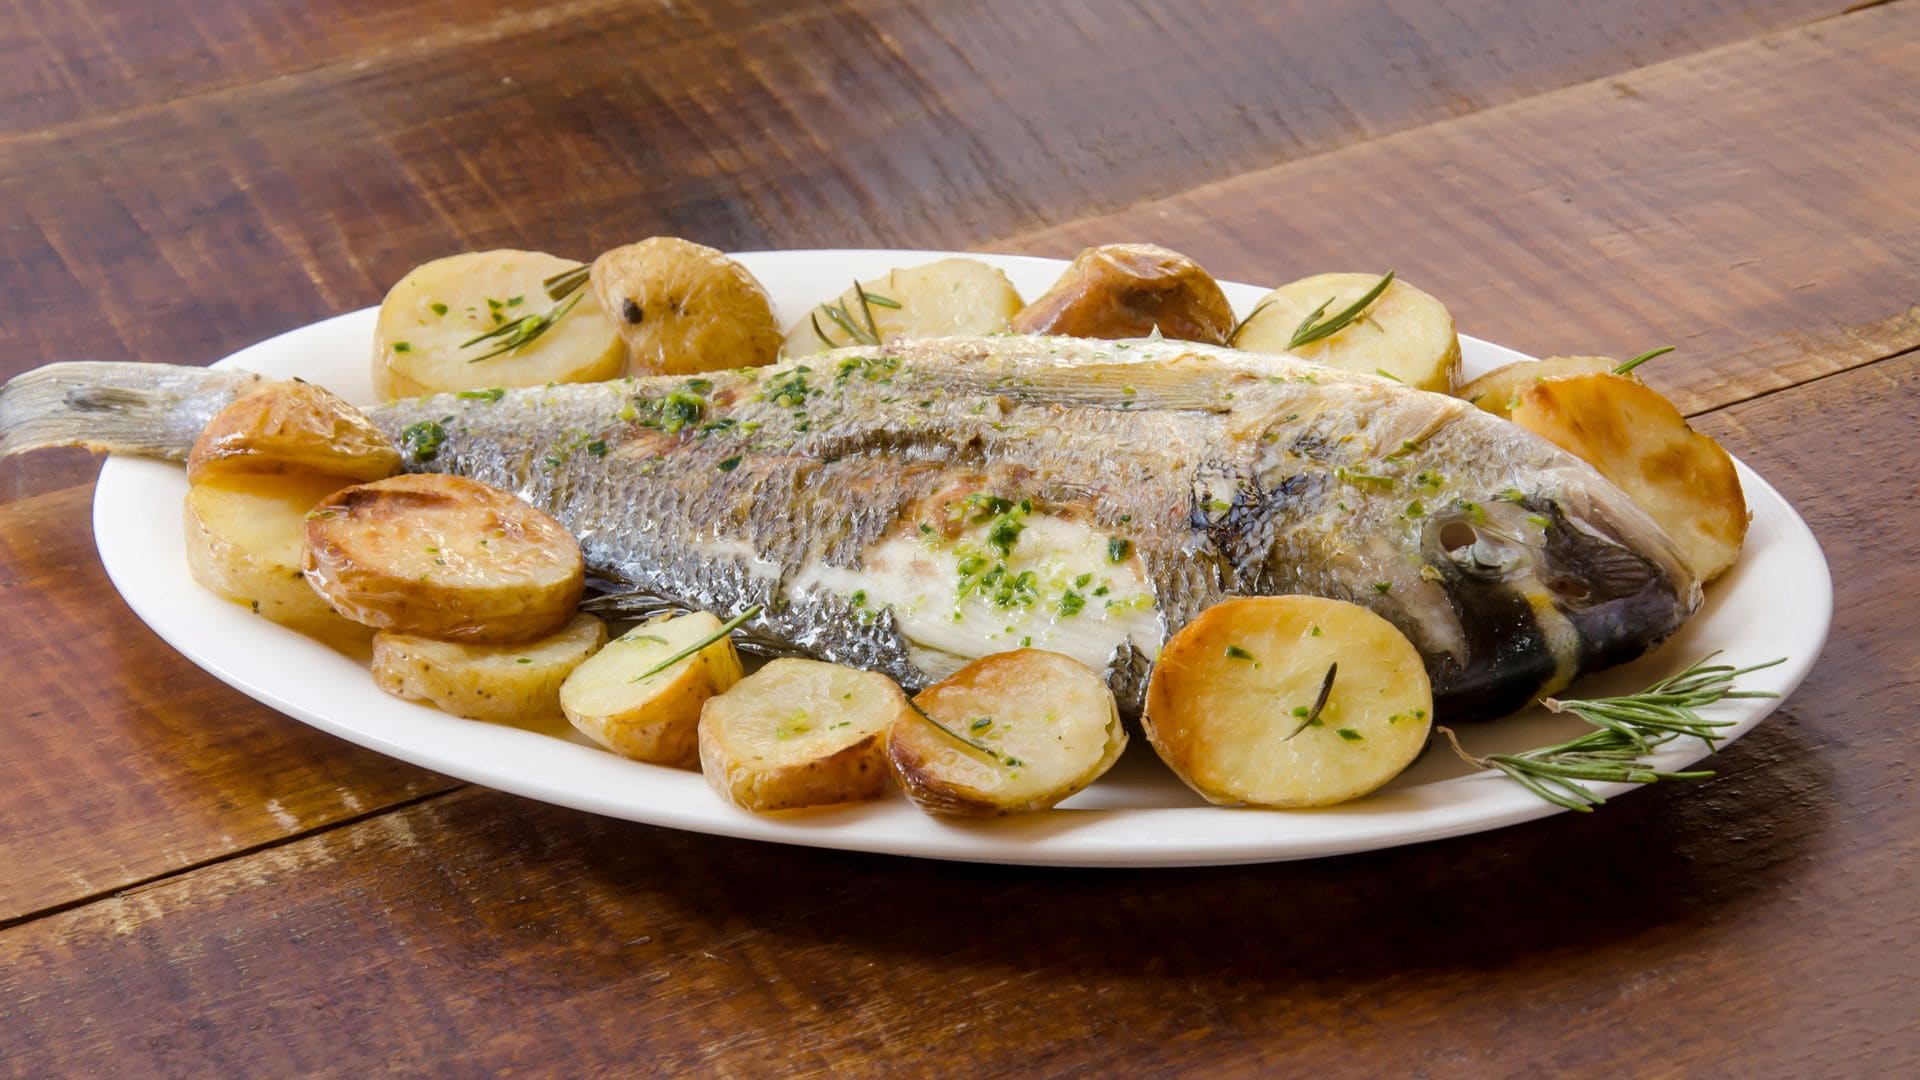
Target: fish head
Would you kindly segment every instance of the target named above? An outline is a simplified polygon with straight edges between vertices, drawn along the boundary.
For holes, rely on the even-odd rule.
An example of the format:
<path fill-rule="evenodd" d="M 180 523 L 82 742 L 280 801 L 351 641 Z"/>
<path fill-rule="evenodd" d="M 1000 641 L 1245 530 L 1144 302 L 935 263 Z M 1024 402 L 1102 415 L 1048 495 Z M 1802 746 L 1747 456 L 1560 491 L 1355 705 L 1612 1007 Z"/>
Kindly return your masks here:
<path fill-rule="evenodd" d="M 1459 500 L 1427 517 L 1419 534 L 1422 575 L 1441 586 L 1465 649 L 1429 657 L 1439 715 L 1460 718 L 1503 715 L 1562 688 L 1579 675 L 1633 660 L 1673 634 L 1700 605 L 1701 586 L 1665 533 L 1619 489 L 1577 463 L 1538 475 L 1528 489 L 1502 489 L 1481 501 Z"/>

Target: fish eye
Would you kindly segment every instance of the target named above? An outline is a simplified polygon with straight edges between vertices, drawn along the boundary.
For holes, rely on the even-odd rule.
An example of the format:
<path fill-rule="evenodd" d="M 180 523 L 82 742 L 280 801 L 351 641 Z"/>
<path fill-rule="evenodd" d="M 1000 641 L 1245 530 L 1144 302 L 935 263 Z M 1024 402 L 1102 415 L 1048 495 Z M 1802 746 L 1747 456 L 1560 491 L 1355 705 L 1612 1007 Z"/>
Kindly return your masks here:
<path fill-rule="evenodd" d="M 1460 520 L 1446 522 L 1439 530 L 1438 537 L 1441 546 L 1450 554 L 1456 555 L 1474 546 L 1479 539 L 1478 532 L 1467 522 Z"/>

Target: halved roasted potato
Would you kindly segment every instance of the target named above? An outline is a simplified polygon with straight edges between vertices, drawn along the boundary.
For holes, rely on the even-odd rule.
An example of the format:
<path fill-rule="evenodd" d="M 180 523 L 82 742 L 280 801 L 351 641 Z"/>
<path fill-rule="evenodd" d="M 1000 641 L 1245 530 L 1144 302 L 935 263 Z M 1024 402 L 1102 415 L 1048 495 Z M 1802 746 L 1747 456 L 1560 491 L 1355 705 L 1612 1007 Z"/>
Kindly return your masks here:
<path fill-rule="evenodd" d="M 1519 361 L 1496 368 L 1468 382 L 1456 391 L 1455 396 L 1503 419 L 1510 418 L 1511 409 L 1517 404 L 1521 393 L 1528 385 L 1548 378 L 1566 375 L 1610 372 L 1622 362 L 1607 357 L 1593 356 L 1555 356 L 1537 360 Z M 1624 376 L 1638 381 L 1637 376 Z"/>
<path fill-rule="evenodd" d="M 422 264 L 395 284 L 381 304 L 374 343 L 373 379 L 376 392 L 384 399 L 500 387 L 515 387 L 608 380 L 624 374 L 627 347 L 592 292 L 581 290 L 558 302 L 548 299 L 542 281 L 578 266 L 576 262 L 541 252 L 504 249 L 459 254 Z"/>
<path fill-rule="evenodd" d="M 1120 339 L 1150 336 L 1157 328 L 1162 337 L 1223 345 L 1236 322 L 1231 306 L 1214 278 L 1185 255 L 1158 246 L 1143 244 L 1110 244 L 1084 249 L 1049 290 L 1015 315 L 1009 324 L 1013 333 L 1063 335 L 1088 338 Z"/>
<path fill-rule="evenodd" d="M 837 298 L 811 308 L 787 333 L 783 353 L 790 358 L 844 346 L 907 339 L 1006 332 L 1011 318 L 1022 308 L 1022 300 L 1004 272 L 975 259 L 950 258 L 919 266 L 895 269 L 885 276 L 860 283 Z"/>
<path fill-rule="evenodd" d="M 301 570 L 302 548 L 308 514 L 314 506 L 346 483 L 338 478 L 297 475 L 275 476 L 235 476 L 209 479 L 191 486 L 185 502 L 185 549 L 190 573 L 197 583 L 226 598 L 246 605 L 267 618 L 305 630 L 342 630 L 352 625 L 336 614 L 308 584 Z"/>
<path fill-rule="evenodd" d="M 690 766 L 698 761 L 698 731 L 703 703 L 737 683 L 743 674 L 739 658 L 719 619 L 705 612 L 655 619 L 626 632 L 578 667 L 560 688 L 560 704 L 572 726 L 602 746 L 631 759 L 663 765 Z"/>
<path fill-rule="evenodd" d="M 1344 370 L 1387 376 L 1416 389 L 1448 393 L 1457 381 L 1461 355 L 1452 315 L 1437 299 L 1396 277 L 1358 316 L 1331 335 L 1296 348 L 1290 342 L 1310 316 L 1320 321 L 1340 312 L 1370 292 L 1381 280 L 1381 275 L 1358 273 L 1325 273 L 1280 286 L 1259 302 L 1231 344 L 1246 351 L 1288 355 Z"/>
<path fill-rule="evenodd" d="M 1710 437 L 1693 431 L 1677 408 L 1655 390 L 1628 378 L 1605 373 L 1555 377 L 1525 385 L 1511 413 L 1511 420 L 1583 459 L 1625 492 L 1675 541 L 1684 560 L 1704 583 L 1718 577 L 1738 559 L 1750 517 L 1735 467 L 1726 451 Z"/>
<path fill-rule="evenodd" d="M 306 523 L 303 567 L 307 581 L 338 613 L 367 626 L 447 640 L 486 643 L 527 641 L 555 632 L 571 620 L 584 587 L 584 569 L 579 546 L 559 522 L 507 493 L 463 477 L 416 473 L 340 490 L 313 508 Z"/>
<path fill-rule="evenodd" d="M 745 267 L 718 250 L 673 237 L 654 237 L 607 251 L 593 261 L 591 288 L 629 346 L 633 375 L 683 374 L 768 364 L 776 360 L 783 338 L 764 288 Z"/>
<path fill-rule="evenodd" d="M 390 476 L 401 466 L 398 448 L 356 408 L 324 388 L 296 379 L 270 382 L 220 411 L 206 426 L 192 448 L 187 463 L 189 481 L 196 482 L 216 476 L 303 473 L 340 477 L 347 481 L 369 481 Z"/>
<path fill-rule="evenodd" d="M 1088 786 L 1116 762 L 1128 741 L 1112 693 L 1096 673 L 1070 657 L 1044 650 L 1025 649 L 981 658 L 914 697 L 915 712 L 894 723 L 889 739 L 889 757 L 896 777 L 911 800 L 926 812 L 957 816 L 999 816 L 1048 808 Z"/>
<path fill-rule="evenodd" d="M 442 641 L 388 630 L 374 634 L 371 671 L 379 688 L 403 699 L 428 703 L 446 712 L 465 718 L 542 729 L 565 726 L 558 693 L 567 677 L 606 642 L 606 624 L 593 615 L 579 614 L 557 633 L 521 644 L 489 645 Z"/>
<path fill-rule="evenodd" d="M 1142 722 L 1151 744 L 1176 775 L 1212 803 L 1269 807 L 1327 806 L 1358 797 L 1383 786 L 1416 758 L 1428 738 L 1432 705 L 1430 685 L 1419 652 L 1393 625 L 1362 606 L 1307 595 L 1231 599 L 1208 609 L 1174 636 L 1154 663 Z"/>
<path fill-rule="evenodd" d="M 726 800 L 751 811 L 769 811 L 867 799 L 882 795 L 889 775 L 885 737 L 893 724 L 913 715 L 901 689 L 885 675 L 818 661 L 784 658 L 774 660 L 703 705 L 698 730 L 700 766 L 710 785 Z"/>

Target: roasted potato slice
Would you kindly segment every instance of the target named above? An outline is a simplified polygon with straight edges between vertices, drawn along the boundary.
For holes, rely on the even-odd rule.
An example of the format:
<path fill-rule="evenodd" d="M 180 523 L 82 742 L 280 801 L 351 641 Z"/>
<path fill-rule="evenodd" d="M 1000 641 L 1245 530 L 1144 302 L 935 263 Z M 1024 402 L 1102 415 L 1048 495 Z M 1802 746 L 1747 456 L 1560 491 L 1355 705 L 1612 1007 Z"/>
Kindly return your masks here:
<path fill-rule="evenodd" d="M 1142 722 L 1151 744 L 1176 775 L 1212 803 L 1269 807 L 1326 806 L 1359 797 L 1388 782 L 1416 758 L 1428 738 L 1432 705 L 1430 685 L 1419 652 L 1395 627 L 1367 609 L 1342 601 L 1306 596 L 1233 599 L 1209 608 L 1175 635 L 1154 663 Z"/>
<path fill-rule="evenodd" d="M 1459 387 L 1455 395 L 1494 415 L 1507 419 L 1526 386 L 1547 378 L 1566 375 L 1610 372 L 1622 362 L 1610 358 L 1597 356 L 1555 356 L 1535 361 L 1517 361 L 1492 370 Z M 1638 381 L 1637 376 L 1625 376 Z"/>
<path fill-rule="evenodd" d="M 1343 370 L 1384 375 L 1416 389 L 1449 393 L 1458 379 L 1461 353 L 1451 313 L 1437 299 L 1396 277 L 1384 292 L 1343 328 L 1318 341 L 1292 348 L 1291 341 L 1302 324 L 1318 310 L 1317 320 L 1338 313 L 1366 295 L 1381 279 L 1380 275 L 1360 273 L 1328 273 L 1306 278 L 1278 287 L 1259 302 L 1231 344 L 1246 351 L 1288 355 Z"/>
<path fill-rule="evenodd" d="M 1165 248 L 1143 244 L 1111 244 L 1084 249 L 1049 290 L 1012 317 L 1011 332 L 1111 339 L 1147 337 L 1157 328 L 1162 337 L 1223 345 L 1235 324 L 1233 309 L 1215 280 L 1190 258 Z"/>
<path fill-rule="evenodd" d="M 1089 785 L 1116 762 L 1128 741 L 1112 693 L 1096 673 L 1070 657 L 1044 650 L 1026 649 L 984 657 L 917 694 L 915 713 L 896 722 L 889 737 L 889 755 L 895 776 L 912 801 L 928 813 L 986 818 L 1049 808 Z"/>
<path fill-rule="evenodd" d="M 592 265 L 591 284 L 598 301 L 611 316 L 630 349 L 632 375 L 686 374 L 719 369 L 767 365 L 776 359 L 783 339 L 765 289 L 744 266 L 717 250 L 674 237 L 655 237 L 604 252 Z"/>
<path fill-rule="evenodd" d="M 400 453 L 391 440 L 347 401 L 320 387 L 297 379 L 271 382 L 218 412 L 196 440 L 187 462 L 188 480 L 195 482 L 221 475 L 263 475 L 301 473 L 340 477 L 347 482 L 368 481 L 393 475 L 400 466 Z"/>
<path fill-rule="evenodd" d="M 719 619 L 702 611 L 643 623 L 616 639 L 574 671 L 561 687 L 559 703 L 574 728 L 613 752 L 635 760 L 671 766 L 692 766 L 698 759 L 699 727 L 703 703 L 737 684 L 743 674 L 739 658 Z"/>
<path fill-rule="evenodd" d="M 558 696 L 564 680 L 607 641 L 606 624 L 593 615 L 579 614 L 557 633 L 522 644 L 490 645 L 448 642 L 388 630 L 373 635 L 372 674 L 380 689 L 403 699 L 424 702 L 459 717 L 546 730 L 566 727 Z"/>
<path fill-rule="evenodd" d="M 1511 412 L 1511 420 L 1585 460 L 1627 494 L 1675 541 L 1685 562 L 1704 583 L 1724 573 L 1739 557 L 1750 516 L 1731 456 L 1711 438 L 1692 430 L 1678 409 L 1656 391 L 1628 378 L 1607 373 L 1560 376 L 1526 384 Z"/>
<path fill-rule="evenodd" d="M 974 259 L 950 258 L 919 266 L 898 269 L 849 289 L 837 299 L 812 308 L 788 330 L 783 351 L 790 358 L 844 346 L 907 339 L 1006 332 L 1011 318 L 1023 307 L 1021 298 L 1003 271 Z"/>
<path fill-rule="evenodd" d="M 528 641 L 557 631 L 572 618 L 585 583 L 581 550 L 570 534 L 551 517 L 502 491 L 462 477 L 420 474 L 400 476 L 340 490 L 314 508 L 307 521 L 303 567 L 307 581 L 339 613 L 366 626 L 446 640 L 485 643 Z"/>
<path fill-rule="evenodd" d="M 703 705 L 698 726 L 699 759 L 707 782 L 726 800 L 751 811 L 770 811 L 875 798 L 884 792 L 888 775 L 886 735 L 894 724 L 912 715 L 904 694 L 886 675 L 810 660 L 785 658 L 774 660 Z"/>
<path fill-rule="evenodd" d="M 205 480 L 190 487 L 185 504 L 185 549 L 191 577 L 202 586 L 226 598 L 252 607 L 259 614 L 306 631 L 341 631 L 354 625 L 337 615 L 308 584 L 301 570 L 302 548 L 308 514 L 316 504 L 345 485 L 341 479 L 300 475 L 254 476 L 239 475 Z"/>
<path fill-rule="evenodd" d="M 544 293 L 542 281 L 578 266 L 576 262 L 540 252 L 503 249 L 454 255 L 418 266 L 392 287 L 381 305 L 374 342 L 373 379 L 376 392 L 384 399 L 490 388 L 602 381 L 624 375 L 627 347 L 595 296 L 583 289 L 556 303 Z M 517 347 L 483 360 L 513 339 L 512 328 L 538 334 Z M 476 342 L 477 336 L 506 331 Z"/>

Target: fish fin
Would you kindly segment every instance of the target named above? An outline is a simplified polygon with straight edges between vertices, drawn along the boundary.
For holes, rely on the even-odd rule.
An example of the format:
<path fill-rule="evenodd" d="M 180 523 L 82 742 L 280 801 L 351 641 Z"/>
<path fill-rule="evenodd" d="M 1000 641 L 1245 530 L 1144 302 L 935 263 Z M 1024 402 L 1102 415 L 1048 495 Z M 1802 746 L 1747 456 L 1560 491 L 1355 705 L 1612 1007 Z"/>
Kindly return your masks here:
<path fill-rule="evenodd" d="M 19 375 L 0 387 L 0 457 L 50 447 L 79 446 L 98 451 L 184 460 L 201 430 L 216 412 L 262 382 L 264 377 L 244 371 L 125 362 L 70 362 L 48 365 Z"/>
<path fill-rule="evenodd" d="M 1231 387 L 1255 380 L 1253 375 L 1216 365 L 1175 362 L 1162 363 L 1077 364 L 1069 366 L 1022 367 L 997 373 L 992 369 L 957 373 L 954 379 L 963 391 L 1005 396 L 1024 403 L 1053 404 L 1130 411 L 1192 411 L 1220 413 L 1231 411 Z"/>

